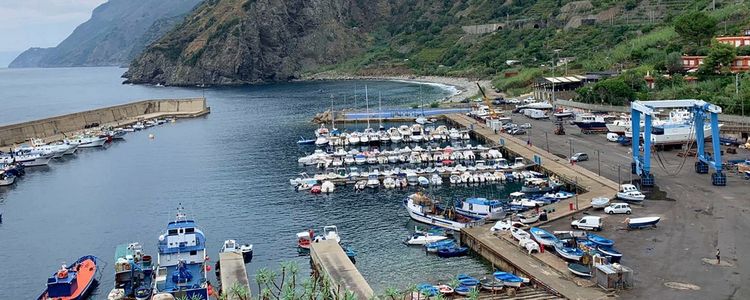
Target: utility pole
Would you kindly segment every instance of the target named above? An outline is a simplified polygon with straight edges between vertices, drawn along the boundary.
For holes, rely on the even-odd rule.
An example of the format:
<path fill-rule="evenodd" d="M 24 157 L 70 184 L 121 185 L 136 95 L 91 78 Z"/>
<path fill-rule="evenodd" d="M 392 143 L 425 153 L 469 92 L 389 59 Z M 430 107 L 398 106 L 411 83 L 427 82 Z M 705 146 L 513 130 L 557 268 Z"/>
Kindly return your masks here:
<path fill-rule="evenodd" d="M 569 139 L 569 155 L 568 159 L 570 160 L 572 156 L 572 139 Z"/>
<path fill-rule="evenodd" d="M 548 134 L 549 133 L 545 132 L 545 136 L 546 146 L 547 152 L 550 152 L 548 138 Z"/>
<path fill-rule="evenodd" d="M 576 204 L 575 202 L 576 212 L 579 208 L 578 207 L 578 193 L 579 195 L 578 188 L 578 178 L 576 175 L 575 180 L 575 188 L 576 190 L 575 194 L 575 198 Z"/>
<path fill-rule="evenodd" d="M 601 176 L 601 169 L 600 156 L 600 152 L 599 150 L 595 151 L 597 152 L 598 171 L 598 175 Z"/>
<path fill-rule="evenodd" d="M 621 184 L 621 177 L 620 173 L 621 167 L 622 166 L 618 165 L 618 181 L 617 183 L 618 185 Z"/>

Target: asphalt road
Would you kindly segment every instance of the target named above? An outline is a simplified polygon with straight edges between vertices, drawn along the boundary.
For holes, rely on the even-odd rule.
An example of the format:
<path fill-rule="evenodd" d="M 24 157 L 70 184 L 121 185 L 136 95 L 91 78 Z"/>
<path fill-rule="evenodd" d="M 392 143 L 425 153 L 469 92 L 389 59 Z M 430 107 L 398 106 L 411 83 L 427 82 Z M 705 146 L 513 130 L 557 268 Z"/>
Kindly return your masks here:
<path fill-rule="evenodd" d="M 660 216 L 661 220 L 657 228 L 630 231 L 624 230 L 624 216 L 607 216 L 601 211 L 589 211 L 584 213 L 604 216 L 605 229 L 601 234 L 614 240 L 616 248 L 624 254 L 622 264 L 634 269 L 636 279 L 634 288 L 620 293 L 623 299 L 750 299 L 750 260 L 744 253 L 750 246 L 750 182 L 734 174 L 728 175 L 727 187 L 716 187 L 711 184 L 710 174 L 698 174 L 694 172 L 695 157 L 684 159 L 677 156 L 679 149 L 658 153 L 664 165 L 662 169 L 656 156 L 652 161 L 652 171 L 656 179 L 656 188 L 644 191 L 648 198 L 642 205 L 633 205 L 633 217 Z M 629 148 L 607 141 L 604 134 L 592 135 L 582 134 L 575 125 L 565 125 L 567 135 L 559 136 L 553 134 L 554 125 L 552 121 L 535 121 L 518 114 L 513 114 L 514 123 L 532 123 L 533 127 L 528 135 L 524 137 L 535 145 L 562 157 L 568 157 L 569 153 L 584 152 L 589 155 L 590 160 L 578 164 L 613 180 L 622 182 L 631 181 Z M 562 219 L 547 225 L 552 230 L 569 230 L 570 219 Z M 739 153 L 730 158 L 748 158 L 750 154 L 747 150 L 739 149 Z M 721 265 L 716 265 L 715 255 L 717 248 L 721 250 Z"/>

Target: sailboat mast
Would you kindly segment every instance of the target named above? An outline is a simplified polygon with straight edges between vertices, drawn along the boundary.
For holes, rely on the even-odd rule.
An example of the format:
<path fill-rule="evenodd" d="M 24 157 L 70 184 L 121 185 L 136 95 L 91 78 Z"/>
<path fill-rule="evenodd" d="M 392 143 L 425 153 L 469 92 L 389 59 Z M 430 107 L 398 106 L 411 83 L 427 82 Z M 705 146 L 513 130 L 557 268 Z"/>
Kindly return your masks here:
<path fill-rule="evenodd" d="M 332 126 L 331 131 L 332 129 L 332 132 L 335 127 L 335 119 L 334 102 L 334 98 L 333 94 L 330 95 L 331 101 L 331 118 Z"/>
<path fill-rule="evenodd" d="M 422 85 L 420 85 L 419 97 L 421 110 L 421 114 L 424 118 L 424 108 L 422 96 Z"/>
<path fill-rule="evenodd" d="M 354 108 L 356 111 L 357 105 L 356 88 L 356 86 L 355 84 L 354 93 Z M 358 121 L 357 123 L 357 118 L 354 119 L 355 127 L 356 128 Z"/>
<path fill-rule="evenodd" d="M 366 105 L 366 112 L 367 124 L 367 128 L 370 128 L 370 124 L 369 107 L 369 103 L 368 94 L 367 85 L 365 85 L 365 89 Z"/>
<path fill-rule="evenodd" d="M 379 90 L 379 98 L 378 96 L 379 102 L 379 128 L 383 128 L 382 121 L 383 116 L 382 115 L 382 104 L 381 93 Z"/>

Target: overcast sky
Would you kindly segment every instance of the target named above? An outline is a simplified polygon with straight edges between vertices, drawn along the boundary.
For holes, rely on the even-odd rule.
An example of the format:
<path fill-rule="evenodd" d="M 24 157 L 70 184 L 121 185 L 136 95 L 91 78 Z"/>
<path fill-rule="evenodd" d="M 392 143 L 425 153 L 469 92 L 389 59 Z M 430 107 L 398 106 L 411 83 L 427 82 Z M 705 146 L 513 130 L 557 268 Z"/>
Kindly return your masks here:
<path fill-rule="evenodd" d="M 76 27 L 90 18 L 92 10 L 107 0 L 0 0 L 0 52 L 22 51 L 30 47 L 50 47 L 55 46 L 68 36 Z"/>

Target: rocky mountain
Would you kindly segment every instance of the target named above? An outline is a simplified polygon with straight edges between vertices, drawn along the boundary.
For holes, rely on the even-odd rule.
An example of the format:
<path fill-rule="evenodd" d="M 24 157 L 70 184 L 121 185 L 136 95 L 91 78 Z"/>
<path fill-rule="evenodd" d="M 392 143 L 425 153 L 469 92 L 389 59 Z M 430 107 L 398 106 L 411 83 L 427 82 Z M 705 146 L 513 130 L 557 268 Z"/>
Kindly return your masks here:
<path fill-rule="evenodd" d="M 14 68 L 39 67 L 111 66 L 118 66 L 126 64 L 136 56 L 147 46 L 170 30 L 184 18 L 201 0 L 111 0 L 95 8 L 90 19 L 76 28 L 72 34 L 55 47 L 47 48 L 32 48 L 20 54 L 8 67 Z"/>
<path fill-rule="evenodd" d="M 349 57 L 362 53 L 367 45 L 368 27 L 359 28 L 358 24 L 373 24 L 378 15 L 387 13 L 388 1 L 312 0 L 210 0 L 196 8 L 181 25 L 153 44 L 130 65 L 130 70 L 123 76 L 133 83 L 159 83 L 171 85 L 220 84 L 238 84 L 288 80 L 298 77 L 301 71 L 337 63 Z"/>

